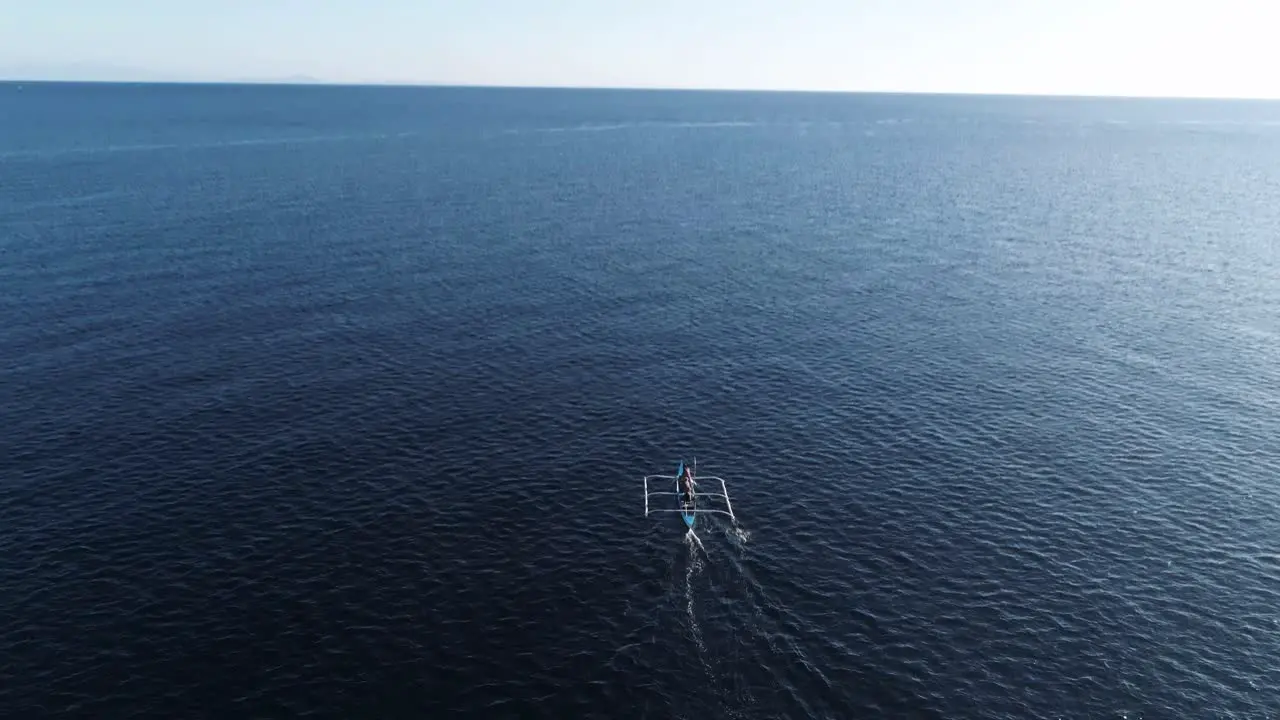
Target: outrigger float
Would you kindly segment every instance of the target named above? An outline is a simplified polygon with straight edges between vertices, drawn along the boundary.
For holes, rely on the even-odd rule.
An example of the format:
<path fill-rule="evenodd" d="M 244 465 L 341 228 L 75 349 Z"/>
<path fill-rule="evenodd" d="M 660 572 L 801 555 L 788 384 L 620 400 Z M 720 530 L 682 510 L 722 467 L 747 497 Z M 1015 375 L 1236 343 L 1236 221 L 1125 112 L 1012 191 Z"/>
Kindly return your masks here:
<path fill-rule="evenodd" d="M 696 458 L 693 466 L 689 468 L 693 487 L 693 494 L 686 493 L 681 486 L 681 478 L 685 475 L 686 465 L 681 461 L 674 476 L 658 475 L 644 476 L 645 501 L 645 513 L 646 517 L 652 512 L 679 512 L 687 526 L 692 529 L 698 513 L 716 513 L 729 516 L 736 523 L 724 479 L 712 476 L 696 476 Z M 651 496 L 676 496 L 678 507 L 652 507 L 650 501 Z M 699 481 L 710 481 L 719 482 L 721 493 L 705 492 L 698 489 Z M 652 480 L 659 488 L 669 482 L 675 491 L 650 490 L 650 484 Z M 713 498 L 722 501 L 723 507 L 718 507 L 718 501 L 698 507 L 698 501 L 704 498 Z"/>

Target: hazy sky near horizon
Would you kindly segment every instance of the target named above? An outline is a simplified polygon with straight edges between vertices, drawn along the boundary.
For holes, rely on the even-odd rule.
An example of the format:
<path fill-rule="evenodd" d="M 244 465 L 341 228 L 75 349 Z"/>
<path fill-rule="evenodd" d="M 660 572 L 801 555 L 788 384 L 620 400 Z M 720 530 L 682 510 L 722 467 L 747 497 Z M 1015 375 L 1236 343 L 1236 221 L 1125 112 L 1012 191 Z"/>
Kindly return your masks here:
<path fill-rule="evenodd" d="M 1280 41 L 1274 40 L 1280 9 L 1267 0 L 793 0 L 455 0 L 0 0 L 0 76 L 15 79 L 197 80 L 277 79 L 305 75 L 332 82 L 718 88 L 1242 97 L 1280 97 Z"/>

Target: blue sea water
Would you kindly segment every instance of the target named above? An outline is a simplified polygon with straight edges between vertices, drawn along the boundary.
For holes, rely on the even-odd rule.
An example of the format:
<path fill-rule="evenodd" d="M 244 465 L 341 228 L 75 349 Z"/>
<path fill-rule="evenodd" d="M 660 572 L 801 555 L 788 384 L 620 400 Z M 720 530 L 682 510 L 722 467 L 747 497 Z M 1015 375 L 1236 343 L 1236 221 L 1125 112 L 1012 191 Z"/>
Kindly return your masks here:
<path fill-rule="evenodd" d="M 1280 104 L 1251 102 L 556 90 L 0 83 L 0 717 L 1280 718 Z M 737 519 L 704 515 L 690 536 L 676 514 L 645 515 L 642 479 L 697 456 L 700 474 L 725 477 Z"/>

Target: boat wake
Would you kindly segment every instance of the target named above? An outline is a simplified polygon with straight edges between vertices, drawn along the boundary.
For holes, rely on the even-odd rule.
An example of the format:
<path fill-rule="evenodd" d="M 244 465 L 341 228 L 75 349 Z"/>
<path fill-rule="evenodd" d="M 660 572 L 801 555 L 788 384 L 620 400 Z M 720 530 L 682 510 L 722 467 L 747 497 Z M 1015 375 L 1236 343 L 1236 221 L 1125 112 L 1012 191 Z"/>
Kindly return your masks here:
<path fill-rule="evenodd" d="M 705 549 L 691 528 L 686 535 L 686 542 L 690 551 L 689 561 L 686 566 L 685 581 L 685 605 L 691 634 L 697 647 L 705 669 L 710 673 L 706 658 L 706 648 L 698 622 L 695 607 L 694 579 L 704 568 L 703 560 L 698 553 L 698 549 L 702 549 L 705 556 Z"/>
<path fill-rule="evenodd" d="M 729 717 L 750 717 L 761 702 L 767 702 L 740 669 L 739 657 L 756 657 L 769 667 L 777 682 L 772 687 L 798 706 L 813 709 L 805 692 L 822 693 L 831 689 L 831 681 L 821 663 L 797 638 L 800 622 L 788 606 L 772 593 L 757 574 L 758 564 L 749 548 L 753 533 L 738 524 L 716 519 L 706 524 L 703 539 L 691 531 L 685 533 L 686 556 L 683 608 L 707 681 L 707 689 L 718 698 L 722 711 Z"/>
<path fill-rule="evenodd" d="M 704 557 L 706 554 L 706 550 L 700 539 L 691 527 L 687 532 L 685 538 L 686 544 L 689 546 L 692 558 L 696 559 L 697 555 L 695 548 L 702 550 Z"/>
<path fill-rule="evenodd" d="M 734 524 L 733 525 L 723 524 L 724 535 L 730 544 L 740 549 L 746 546 L 751 536 L 750 532 L 738 525 Z"/>

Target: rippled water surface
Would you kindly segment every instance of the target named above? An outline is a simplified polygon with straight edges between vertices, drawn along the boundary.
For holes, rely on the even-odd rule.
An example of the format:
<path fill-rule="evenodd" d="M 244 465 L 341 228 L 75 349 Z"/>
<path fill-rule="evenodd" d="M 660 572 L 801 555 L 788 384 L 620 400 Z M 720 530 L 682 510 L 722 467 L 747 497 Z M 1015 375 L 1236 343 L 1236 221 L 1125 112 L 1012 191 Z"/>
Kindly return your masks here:
<path fill-rule="evenodd" d="M 1260 103 L 458 89 L 0 84 L 0 714 L 6 717 L 1261 718 L 1280 715 L 1280 108 Z M 700 472 L 726 477 L 738 521 L 705 515 L 691 536 L 675 514 L 645 516 L 641 477 L 696 455 Z"/>

